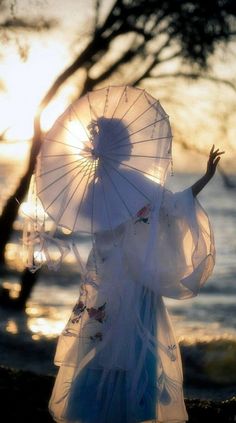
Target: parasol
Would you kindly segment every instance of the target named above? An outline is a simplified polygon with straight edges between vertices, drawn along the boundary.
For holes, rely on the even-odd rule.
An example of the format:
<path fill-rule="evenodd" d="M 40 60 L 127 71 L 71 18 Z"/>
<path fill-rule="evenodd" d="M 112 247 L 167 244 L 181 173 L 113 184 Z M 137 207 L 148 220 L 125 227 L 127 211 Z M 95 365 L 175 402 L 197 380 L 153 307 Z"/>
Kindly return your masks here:
<path fill-rule="evenodd" d="M 45 212 L 50 216 L 57 226 L 66 228 L 73 232 L 81 232 L 91 234 L 101 231 L 113 229 L 136 214 L 143 207 L 148 204 L 152 204 L 156 190 L 164 184 L 168 168 L 171 161 L 171 151 L 172 135 L 168 116 L 159 102 L 143 89 L 127 86 L 108 86 L 108 87 L 89 92 L 78 100 L 72 103 L 56 121 L 45 137 L 37 161 L 35 176 L 37 196 L 41 201 Z"/>

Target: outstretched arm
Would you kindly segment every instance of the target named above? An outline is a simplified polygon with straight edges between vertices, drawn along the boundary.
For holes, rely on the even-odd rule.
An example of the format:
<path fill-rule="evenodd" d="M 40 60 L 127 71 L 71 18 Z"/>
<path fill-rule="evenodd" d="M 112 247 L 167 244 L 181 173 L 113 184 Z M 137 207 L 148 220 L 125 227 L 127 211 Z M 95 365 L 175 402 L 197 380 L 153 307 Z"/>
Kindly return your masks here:
<path fill-rule="evenodd" d="M 201 178 L 193 184 L 191 188 L 192 190 L 193 196 L 196 197 L 199 193 L 205 186 L 210 180 L 214 175 L 216 170 L 217 165 L 220 160 L 220 155 L 225 153 L 223 152 L 225 151 L 220 152 L 219 149 L 215 150 L 214 149 L 214 145 L 213 145 L 210 152 L 209 157 L 207 164 L 207 168 L 206 172 L 202 178 Z"/>

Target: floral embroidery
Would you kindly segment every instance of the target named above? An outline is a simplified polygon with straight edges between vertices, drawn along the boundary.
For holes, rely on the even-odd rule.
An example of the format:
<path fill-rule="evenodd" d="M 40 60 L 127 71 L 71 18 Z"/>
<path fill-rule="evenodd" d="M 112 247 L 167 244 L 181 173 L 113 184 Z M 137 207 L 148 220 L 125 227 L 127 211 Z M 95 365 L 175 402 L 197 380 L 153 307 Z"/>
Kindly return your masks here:
<path fill-rule="evenodd" d="M 84 303 L 81 301 L 80 301 L 76 303 L 73 309 L 73 313 L 77 314 L 83 312 L 86 307 Z"/>
<path fill-rule="evenodd" d="M 105 320 L 106 314 L 105 310 L 106 302 L 101 306 L 97 308 L 92 307 L 90 308 L 86 307 L 86 306 L 80 299 L 75 305 L 72 311 L 74 316 L 70 319 L 72 324 L 78 323 L 82 316 L 81 316 L 84 311 L 87 310 L 89 317 L 90 318 L 96 320 L 101 323 Z"/>
<path fill-rule="evenodd" d="M 163 385 L 163 387 L 161 391 L 160 392 L 160 398 L 159 398 L 161 403 L 164 405 L 166 405 L 170 404 L 171 400 L 171 397 L 165 385 Z"/>
<path fill-rule="evenodd" d="M 75 333 L 72 332 L 69 328 L 65 328 L 62 333 L 64 336 L 68 336 L 73 337 L 71 336 L 75 337 L 76 336 Z"/>
<path fill-rule="evenodd" d="M 151 208 L 151 207 L 150 203 L 139 210 L 136 215 L 137 219 L 134 223 L 141 222 L 149 224 L 149 216 Z"/>
<path fill-rule="evenodd" d="M 94 319 L 101 323 L 103 323 L 104 320 L 106 316 L 105 308 L 106 304 L 106 301 L 103 305 L 97 308 L 92 308 L 94 307 L 88 308 L 87 307 L 87 311 L 88 313 L 90 318 Z"/>
<path fill-rule="evenodd" d="M 103 336 L 101 332 L 98 332 L 94 334 L 95 335 L 90 336 L 90 339 L 93 341 L 102 341 L 102 338 Z"/>
<path fill-rule="evenodd" d="M 176 400 L 178 396 L 181 385 L 178 381 L 173 379 L 169 377 L 162 367 L 161 373 L 159 377 L 158 376 L 157 386 L 159 393 L 159 398 L 160 402 L 164 405 L 166 405 L 170 404 L 172 400 Z"/>
<path fill-rule="evenodd" d="M 174 344 L 172 344 L 168 346 L 168 349 L 170 356 L 171 361 L 175 361 L 176 360 L 176 356 L 175 356 L 174 352 L 176 349 L 176 345 Z"/>
<path fill-rule="evenodd" d="M 76 323 L 80 320 L 81 316 L 81 315 L 86 308 L 85 304 L 84 304 L 81 300 L 77 302 L 74 307 L 72 311 L 75 316 L 71 320 L 72 324 Z"/>

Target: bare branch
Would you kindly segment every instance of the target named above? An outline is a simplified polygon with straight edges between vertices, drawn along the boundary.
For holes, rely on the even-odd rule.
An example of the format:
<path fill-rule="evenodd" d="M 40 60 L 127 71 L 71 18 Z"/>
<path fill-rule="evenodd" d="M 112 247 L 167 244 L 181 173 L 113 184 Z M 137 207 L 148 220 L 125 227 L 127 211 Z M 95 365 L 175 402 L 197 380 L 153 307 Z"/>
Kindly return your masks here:
<path fill-rule="evenodd" d="M 134 85 L 138 85 L 143 79 L 148 77 L 153 68 L 157 65 L 157 61 L 156 57 L 152 56 L 150 56 L 150 62 L 149 64 L 138 77 L 132 79 L 132 84 Z"/>
<path fill-rule="evenodd" d="M 5 142 L 6 141 L 6 137 L 5 136 L 7 132 L 10 128 L 9 126 L 8 128 L 4 129 L 0 134 L 0 142 Z"/>
<path fill-rule="evenodd" d="M 112 7 L 111 7 L 110 11 L 107 16 L 104 22 L 101 27 L 101 28 L 98 29 L 100 35 L 105 33 L 105 31 L 112 29 L 111 28 L 117 20 L 118 18 L 118 12 L 120 8 L 120 14 L 121 16 L 122 0 L 116 0 Z"/>
<path fill-rule="evenodd" d="M 170 54 L 172 55 L 165 57 L 167 58 L 159 59 L 158 64 L 160 63 L 161 64 L 165 62 L 167 62 L 181 56 L 181 50 L 180 50 L 176 51 L 177 52 Z"/>
<path fill-rule="evenodd" d="M 150 77 L 151 75 L 152 70 L 160 63 L 164 62 L 166 60 L 165 59 L 161 60 L 160 61 L 159 56 L 162 50 L 168 47 L 171 41 L 171 37 L 168 37 L 168 38 L 158 50 L 158 51 L 149 56 L 150 63 L 149 64 L 137 78 L 133 78 L 132 82 L 135 86 L 136 85 L 144 79 Z M 176 55 L 176 58 L 179 54 L 179 52 L 173 53 L 173 59 Z M 170 58 L 166 59 L 168 60 L 170 60 Z"/>
<path fill-rule="evenodd" d="M 101 0 L 95 0 L 95 10 L 94 25 L 95 30 L 94 33 L 98 27 L 99 18 L 99 14 L 100 10 Z"/>
<path fill-rule="evenodd" d="M 103 72 L 96 79 L 92 79 L 90 80 L 94 82 L 93 84 L 94 86 L 105 80 L 109 77 L 122 65 L 127 64 L 136 57 L 140 56 L 140 51 L 144 45 L 144 44 L 138 48 L 134 50 L 128 50 L 123 56 L 118 59 L 107 69 Z"/>
<path fill-rule="evenodd" d="M 84 50 L 65 71 L 60 74 L 56 79 L 42 100 L 39 107 L 38 116 L 43 109 L 50 101 L 56 93 L 62 84 L 80 68 L 87 68 L 91 65 L 91 61 L 94 55 L 101 49 L 106 50 L 108 43 L 109 45 L 109 40 L 103 40 L 97 36 L 96 38 L 93 38 L 91 42 L 87 46 Z"/>
<path fill-rule="evenodd" d="M 55 26 L 57 22 L 54 20 L 46 20 L 43 18 L 39 18 L 31 20 L 18 18 L 10 19 L 5 20 L 4 22 L 0 23 L 0 29 L 7 30 L 12 30 L 12 29 L 16 30 L 35 31 L 39 31 L 48 30 Z"/>
<path fill-rule="evenodd" d="M 151 78 L 157 78 L 155 79 L 164 78 L 175 78 L 177 77 L 182 78 L 186 78 L 194 80 L 201 79 L 208 80 L 213 82 L 225 84 L 226 85 L 236 92 L 236 88 L 235 84 L 228 80 L 227 80 L 210 75 L 198 73 L 197 73 L 174 72 L 176 73 L 166 73 L 154 75 L 150 75 Z"/>

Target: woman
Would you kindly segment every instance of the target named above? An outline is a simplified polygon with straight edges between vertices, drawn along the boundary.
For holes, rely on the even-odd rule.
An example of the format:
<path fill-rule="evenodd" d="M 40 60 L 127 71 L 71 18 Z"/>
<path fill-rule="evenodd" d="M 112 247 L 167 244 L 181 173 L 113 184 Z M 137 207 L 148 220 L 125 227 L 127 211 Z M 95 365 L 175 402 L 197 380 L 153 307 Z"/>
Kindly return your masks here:
<path fill-rule="evenodd" d="M 191 187 L 176 194 L 164 189 L 161 205 L 156 219 L 151 219 L 152 204 L 148 204 L 140 210 L 135 217 L 119 225 L 112 231 L 107 230 L 95 234 L 95 241 L 87 262 L 85 274 L 81 286 L 79 298 L 75 305 L 71 316 L 59 339 L 54 363 L 60 366 L 50 401 L 49 408 L 55 421 L 69 423 L 131 423 L 152 421 L 183 423 L 188 419 L 185 407 L 183 393 L 183 379 L 180 353 L 162 297 L 186 299 L 197 295 L 199 290 L 212 272 L 215 259 L 214 238 L 208 217 L 196 198 L 199 193 L 213 177 L 222 152 L 212 146 L 209 156 L 206 173 Z M 150 237 L 152 241 L 147 248 Z"/>

